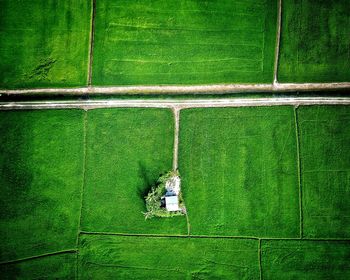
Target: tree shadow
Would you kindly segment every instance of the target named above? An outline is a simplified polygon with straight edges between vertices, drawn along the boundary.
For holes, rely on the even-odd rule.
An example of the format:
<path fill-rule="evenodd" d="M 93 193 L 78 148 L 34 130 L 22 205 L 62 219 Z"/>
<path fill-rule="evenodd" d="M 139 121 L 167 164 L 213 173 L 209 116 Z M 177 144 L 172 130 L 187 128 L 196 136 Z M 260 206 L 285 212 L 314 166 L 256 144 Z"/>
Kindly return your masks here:
<path fill-rule="evenodd" d="M 157 181 L 152 178 L 151 173 L 150 175 L 148 171 L 147 173 L 147 169 L 144 164 L 140 161 L 138 163 L 139 168 L 138 169 L 138 173 L 139 177 L 143 180 L 143 184 L 140 185 L 137 190 L 138 195 L 143 201 L 146 195 L 150 192 L 151 188 L 155 186 Z"/>

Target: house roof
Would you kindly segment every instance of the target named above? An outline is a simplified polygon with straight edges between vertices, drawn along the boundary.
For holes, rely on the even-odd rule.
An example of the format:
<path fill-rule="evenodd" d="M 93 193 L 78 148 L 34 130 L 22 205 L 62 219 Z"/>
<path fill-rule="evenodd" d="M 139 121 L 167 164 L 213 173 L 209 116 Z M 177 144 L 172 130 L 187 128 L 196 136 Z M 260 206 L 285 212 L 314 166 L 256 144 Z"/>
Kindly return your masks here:
<path fill-rule="evenodd" d="M 179 207 L 179 203 L 178 196 L 166 196 L 165 199 L 165 203 L 167 211 L 177 211 L 182 210 Z"/>

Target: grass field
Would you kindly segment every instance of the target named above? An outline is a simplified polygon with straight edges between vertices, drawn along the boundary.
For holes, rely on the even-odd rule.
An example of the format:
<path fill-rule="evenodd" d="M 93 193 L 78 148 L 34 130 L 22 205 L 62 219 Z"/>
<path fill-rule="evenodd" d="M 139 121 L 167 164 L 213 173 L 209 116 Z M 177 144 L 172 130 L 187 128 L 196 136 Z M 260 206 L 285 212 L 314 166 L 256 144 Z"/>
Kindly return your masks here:
<path fill-rule="evenodd" d="M 237 108 L 191 109 L 182 111 L 181 115 L 179 168 L 183 178 L 183 186 L 185 199 L 188 210 L 192 234 L 219 235 L 238 235 L 268 237 L 299 237 L 299 219 L 297 158 L 293 107 L 261 108 Z"/>
<path fill-rule="evenodd" d="M 76 270 L 76 254 L 72 253 L 68 253 L 33 259 L 24 261 L 5 265 L 0 265 L 0 269 L 1 279 L 74 279 Z"/>
<path fill-rule="evenodd" d="M 143 196 L 161 173 L 172 169 L 174 130 L 174 115 L 169 109 L 145 109 L 129 108 L 82 110 L 0 111 L 0 235 L 0 274 L 2 279 L 40 279 L 44 278 L 85 279 L 261 279 L 284 279 L 348 279 L 350 251 L 349 234 L 349 181 L 350 106 L 301 106 L 297 108 L 281 106 L 273 107 L 185 109 L 180 112 L 179 165 L 190 228 L 189 237 L 186 217 L 146 220 L 141 212 L 145 210 Z"/>
<path fill-rule="evenodd" d="M 89 231 L 128 233 L 144 233 L 183 234 L 187 233 L 186 218 L 182 216 L 169 219 L 158 218 L 146 221 L 142 213 L 146 211 L 144 197 L 150 188 L 156 181 L 159 175 L 172 169 L 173 145 L 174 129 L 172 111 L 160 109 L 102 109 L 89 112 L 87 120 L 87 141 L 86 180 L 82 218 L 82 229 Z"/>
<path fill-rule="evenodd" d="M 83 132 L 82 111 L 27 111 L 13 112 L 0 111 L 0 202 L 0 210 L 1 214 L 0 225 L 0 262 L 13 260 L 63 250 L 71 249 L 76 247 L 76 235 L 78 230 L 83 169 Z"/>
<path fill-rule="evenodd" d="M 349 242 L 309 241 L 283 241 L 271 240 L 269 241 L 262 241 L 262 265 L 263 279 L 284 279 L 282 280 L 295 279 L 315 280 L 322 279 L 350 279 L 350 246 Z"/>
<path fill-rule="evenodd" d="M 201 84 L 247 82 L 251 83 L 266 82 L 272 82 L 276 25 L 276 13 L 277 1 L 262 0 L 256 1 L 233 2 L 227 0 L 206 2 L 177 0 L 173 1 L 160 0 L 146 3 L 142 0 L 132 1 L 117 1 L 97 0 L 93 74 L 93 85 L 162 84 Z"/>
<path fill-rule="evenodd" d="M 86 86 L 91 83 L 96 86 L 123 85 L 174 85 L 268 83 L 273 82 L 277 33 L 278 0 L 255 0 L 236 1 L 224 0 L 204 1 L 186 0 L 126 1 L 97 0 L 95 10 L 92 0 L 61 0 L 40 0 L 26 1 L 0 0 L 0 89 Z M 348 0 L 282 0 L 282 14 L 281 43 L 279 52 L 278 81 L 282 83 L 291 82 L 350 82 L 350 48 Z"/>
<path fill-rule="evenodd" d="M 281 44 L 279 67 L 278 78 L 280 82 L 339 82 L 350 81 L 350 36 L 349 32 L 350 26 L 350 12 L 348 0 L 329 0 L 325 1 L 313 0 L 283 0 Z"/>
<path fill-rule="evenodd" d="M 66 87 L 86 85 L 87 81 L 88 57 L 91 7 L 90 1 L 82 0 L 59 0 L 40 0 L 26 1 L 0 0 L 0 88 L 54 87 Z"/>
<path fill-rule="evenodd" d="M 199 239 L 172 238 L 157 238 L 106 236 L 94 236 L 82 235 L 81 240 L 81 253 L 79 257 L 79 276 L 83 279 L 109 279 L 113 278 L 122 279 L 240 279 L 258 279 L 259 275 L 258 256 L 258 240 Z"/>
<path fill-rule="evenodd" d="M 302 179 L 304 219 L 304 235 L 307 237 L 319 237 L 350 238 L 350 123 L 350 106 L 318 106 L 316 107 L 303 107 L 298 110 L 298 114 L 300 126 Z"/>

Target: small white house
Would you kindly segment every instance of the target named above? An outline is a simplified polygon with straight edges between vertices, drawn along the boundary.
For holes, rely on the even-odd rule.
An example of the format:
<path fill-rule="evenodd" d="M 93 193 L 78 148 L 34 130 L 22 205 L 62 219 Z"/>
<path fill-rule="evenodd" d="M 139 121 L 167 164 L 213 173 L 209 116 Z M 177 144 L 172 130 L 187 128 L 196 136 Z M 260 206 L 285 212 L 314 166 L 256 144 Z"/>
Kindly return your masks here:
<path fill-rule="evenodd" d="M 173 176 L 167 180 L 165 185 L 166 191 L 165 198 L 165 202 L 166 210 L 169 211 L 181 211 L 180 207 L 179 206 L 179 199 L 178 195 L 180 194 L 181 186 L 180 188 L 181 183 L 180 178 L 179 176 Z"/>
<path fill-rule="evenodd" d="M 172 196 L 166 196 L 165 199 L 165 203 L 167 211 L 180 211 L 179 204 L 178 196 L 176 195 Z"/>

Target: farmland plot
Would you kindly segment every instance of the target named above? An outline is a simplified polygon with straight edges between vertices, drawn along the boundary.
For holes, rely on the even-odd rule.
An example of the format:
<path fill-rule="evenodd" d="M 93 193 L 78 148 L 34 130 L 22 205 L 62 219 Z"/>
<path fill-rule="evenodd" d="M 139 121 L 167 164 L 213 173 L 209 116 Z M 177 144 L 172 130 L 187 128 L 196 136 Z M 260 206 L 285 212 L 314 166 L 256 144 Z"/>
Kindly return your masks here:
<path fill-rule="evenodd" d="M 83 112 L 76 110 L 58 111 L 52 110 L 50 111 L 0 111 L 0 215 L 0 233 L 1 237 L 0 250 L 0 262 L 13 260 L 75 248 L 79 219 L 83 170 Z"/>
<path fill-rule="evenodd" d="M 144 198 L 150 188 L 156 181 L 160 174 L 172 170 L 174 128 L 171 110 L 155 109 L 109 109 L 93 110 L 88 112 L 87 137 L 87 149 L 86 180 L 82 218 L 82 230 L 93 231 L 128 233 L 161 233 L 166 234 L 187 233 L 186 218 L 182 216 L 166 219 L 156 218 L 146 221 L 142 212 L 146 211 Z"/>
<path fill-rule="evenodd" d="M 0 0 L 0 88 L 55 87 L 86 85 L 88 61 L 91 1 L 81 0 L 72 1 L 68 0 L 40 0 L 24 1 Z"/>
<path fill-rule="evenodd" d="M 279 71 L 278 77 L 280 82 L 350 82 L 350 36 L 349 32 L 350 26 L 350 12 L 348 0 L 329 0 L 325 1 L 313 0 L 283 0 L 281 48 L 280 52 Z"/>
<path fill-rule="evenodd" d="M 350 106 L 315 106 L 311 107 L 299 107 L 298 114 L 300 129 L 302 179 L 304 234 L 307 237 L 344 238 L 350 238 L 350 124 Z"/>
<path fill-rule="evenodd" d="M 349 279 L 350 275 L 350 246 L 349 242 L 305 241 L 298 241 L 286 240 L 282 241 L 272 240 L 268 241 L 262 240 L 262 265 L 263 279 L 281 279 L 285 280 L 292 279 L 313 279 L 317 280 L 322 279 Z"/>
<path fill-rule="evenodd" d="M 294 116 L 292 107 L 261 107 L 259 108 L 221 108 L 191 109 L 182 111 L 180 117 L 180 147 L 179 166 L 183 179 L 183 190 L 191 226 L 191 234 L 208 235 L 234 235 L 269 237 L 294 237 L 299 236 L 299 213 L 298 192 L 297 157 Z"/>
<path fill-rule="evenodd" d="M 141 0 L 133 1 L 117 1 L 97 0 L 93 72 L 93 85 L 162 84 L 202 84 L 225 83 L 247 83 L 272 82 L 276 25 L 276 11 L 277 1 L 264 0 L 232 1 L 227 0 L 215 1 L 190 1 L 178 0 L 172 1 L 162 0 L 146 2 Z"/>
<path fill-rule="evenodd" d="M 75 275 L 76 267 L 76 254 L 69 253 L 67 254 L 62 254 L 50 256 L 42 257 L 34 259 L 17 262 L 18 263 L 4 264 L 0 265 L 0 269 L 1 279 L 74 279 Z"/>
<path fill-rule="evenodd" d="M 82 279 L 109 279 L 113 278 L 122 279 L 233 279 L 255 279 L 259 278 L 258 255 L 258 240 L 201 239 L 185 238 L 125 237 L 121 236 L 83 235 L 80 240 L 79 275 Z"/>

